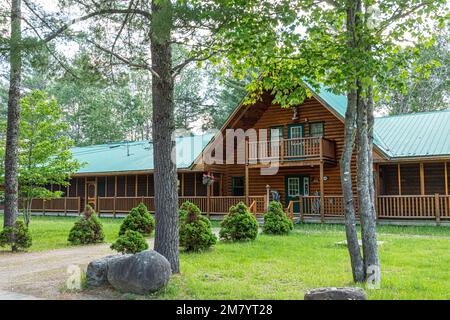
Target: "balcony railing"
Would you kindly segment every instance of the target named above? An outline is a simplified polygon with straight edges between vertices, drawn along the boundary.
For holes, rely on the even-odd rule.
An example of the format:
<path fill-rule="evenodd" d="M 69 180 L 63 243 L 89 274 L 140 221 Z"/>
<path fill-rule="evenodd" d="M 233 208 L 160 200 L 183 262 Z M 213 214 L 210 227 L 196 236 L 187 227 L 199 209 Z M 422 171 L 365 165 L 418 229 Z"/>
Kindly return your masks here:
<path fill-rule="evenodd" d="M 246 153 L 247 157 L 247 163 L 252 164 L 275 162 L 280 162 L 302 160 L 310 160 L 314 159 L 321 160 L 326 160 L 335 161 L 335 142 L 321 137 L 309 137 L 305 138 L 282 139 L 271 141 L 249 141 L 247 144 L 248 148 Z"/>

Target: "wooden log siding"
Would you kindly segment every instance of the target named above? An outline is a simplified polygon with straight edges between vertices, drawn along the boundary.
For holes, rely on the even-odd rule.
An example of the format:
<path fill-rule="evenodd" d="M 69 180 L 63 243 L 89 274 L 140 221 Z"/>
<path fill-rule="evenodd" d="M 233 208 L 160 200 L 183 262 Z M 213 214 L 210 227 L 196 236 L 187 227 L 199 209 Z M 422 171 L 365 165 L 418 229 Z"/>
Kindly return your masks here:
<path fill-rule="evenodd" d="M 262 101 L 249 108 L 247 112 L 235 123 L 231 122 L 228 128 L 243 129 L 254 128 L 258 133 L 260 129 L 269 129 L 273 127 L 283 127 L 284 138 L 288 138 L 288 126 L 295 123 L 304 125 L 304 137 L 308 138 L 310 134 L 309 122 L 324 122 L 324 138 L 333 142 L 332 147 L 323 145 L 323 154 L 327 156 L 333 154 L 333 159 L 340 159 L 342 153 L 344 125 L 338 118 L 313 98 L 308 99 L 299 107 L 299 120 L 292 120 L 292 109 L 283 109 L 277 105 L 271 105 L 269 100 L 266 96 Z M 310 175 L 310 194 L 320 190 L 319 178 L 320 174 L 319 161 L 314 162 L 304 166 L 300 161 L 295 161 L 296 166 L 288 167 L 281 167 L 276 175 L 270 176 L 261 176 L 259 168 L 250 168 L 248 181 L 249 195 L 261 195 L 266 193 L 266 184 L 270 185 L 271 189 L 279 192 L 284 206 L 288 205 L 285 201 L 285 175 Z M 232 196 L 232 177 L 245 177 L 245 168 L 243 164 L 223 165 L 205 165 L 206 170 L 222 173 L 223 196 Z M 328 178 L 324 183 L 324 195 L 337 195 L 342 194 L 340 179 L 340 171 L 337 165 L 325 164 L 323 174 Z M 235 149 L 234 160 L 238 152 L 245 153 L 244 144 L 239 145 L 235 143 Z M 352 172 L 356 172 L 355 156 L 352 160 Z M 351 175 L 356 183 L 356 175 Z M 223 144 L 226 149 L 225 138 Z"/>

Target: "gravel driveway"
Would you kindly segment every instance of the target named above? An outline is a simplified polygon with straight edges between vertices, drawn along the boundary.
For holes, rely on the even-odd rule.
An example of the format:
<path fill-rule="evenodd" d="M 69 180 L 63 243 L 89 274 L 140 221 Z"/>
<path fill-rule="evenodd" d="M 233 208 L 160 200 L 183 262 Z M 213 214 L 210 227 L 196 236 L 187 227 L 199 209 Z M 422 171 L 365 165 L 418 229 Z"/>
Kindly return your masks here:
<path fill-rule="evenodd" d="M 69 276 L 68 267 L 75 264 L 85 271 L 87 265 L 90 261 L 113 253 L 113 251 L 109 248 L 110 244 L 98 244 L 93 245 L 74 247 L 44 251 L 26 253 L 28 252 L 14 253 L 0 251 L 0 300 L 5 299 L 18 298 L 65 299 L 109 299 L 117 297 L 117 293 L 107 289 L 100 291 L 97 290 L 94 295 L 88 291 L 84 292 L 71 292 L 65 289 L 65 284 Z M 149 247 L 153 249 L 153 238 L 149 242 Z"/>

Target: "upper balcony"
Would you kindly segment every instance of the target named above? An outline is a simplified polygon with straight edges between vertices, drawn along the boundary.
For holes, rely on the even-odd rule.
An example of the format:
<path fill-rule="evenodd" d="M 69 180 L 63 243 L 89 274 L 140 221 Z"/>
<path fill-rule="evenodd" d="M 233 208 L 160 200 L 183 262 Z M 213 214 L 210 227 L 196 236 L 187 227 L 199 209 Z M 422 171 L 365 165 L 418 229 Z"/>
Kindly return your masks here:
<path fill-rule="evenodd" d="M 322 161 L 334 164 L 336 162 L 335 147 L 335 142 L 322 137 L 308 137 L 304 138 L 297 138 L 285 139 L 281 138 L 273 141 L 248 141 L 246 145 L 246 163 L 249 165 L 266 165 L 276 163 L 283 165 L 298 165 L 302 163 L 306 164 L 313 163 Z"/>

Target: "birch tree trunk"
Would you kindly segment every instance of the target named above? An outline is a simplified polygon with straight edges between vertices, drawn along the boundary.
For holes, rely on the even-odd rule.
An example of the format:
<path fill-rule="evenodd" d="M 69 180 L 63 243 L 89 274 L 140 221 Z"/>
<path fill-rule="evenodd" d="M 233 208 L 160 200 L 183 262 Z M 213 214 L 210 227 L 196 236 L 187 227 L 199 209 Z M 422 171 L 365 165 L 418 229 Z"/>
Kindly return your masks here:
<path fill-rule="evenodd" d="M 357 171 L 358 187 L 359 207 L 364 266 L 365 275 L 367 281 L 369 276 L 372 276 L 371 281 L 380 281 L 379 264 L 376 231 L 376 222 L 374 200 L 373 173 L 372 146 L 369 137 L 368 111 L 373 112 L 371 105 L 371 93 L 366 93 L 366 98 L 359 97 L 357 101 L 358 152 L 357 155 Z M 367 91 L 371 91 L 370 87 Z"/>
<path fill-rule="evenodd" d="M 22 63 L 21 36 L 21 0 L 11 0 L 11 27 L 10 50 L 10 81 L 8 105 L 6 141 L 5 160 L 5 193 L 4 222 L 4 227 L 10 227 L 15 225 L 18 212 L 18 149 L 19 131 L 20 109 L 20 98 L 21 76 Z"/>
<path fill-rule="evenodd" d="M 172 160 L 172 150 L 175 146 L 172 136 L 175 129 L 173 96 L 174 92 L 174 83 L 172 73 L 171 35 L 172 27 L 172 6 L 170 0 L 153 0 L 152 5 L 151 55 L 153 69 L 157 75 L 152 75 L 153 129 L 152 127 L 154 159 L 155 209 L 156 228 L 154 249 L 167 258 L 171 265 L 172 273 L 179 273 L 178 206 L 178 197 L 176 164 Z"/>
<path fill-rule="evenodd" d="M 356 282 L 364 282 L 364 273 L 363 262 L 360 249 L 358 242 L 358 238 L 356 226 L 355 209 L 351 171 L 351 165 L 356 133 L 356 122 L 357 94 L 356 89 L 350 89 L 347 95 L 347 110 L 345 115 L 344 144 L 340 165 L 341 175 L 341 182 L 344 200 L 345 221 L 347 244 L 352 269 L 353 279 Z M 349 1 L 347 9 L 347 32 L 348 44 L 351 49 L 357 46 L 357 35 L 356 31 L 358 19 L 356 13 L 358 9 L 358 1 Z M 357 83 L 351 83 L 355 88 Z"/>
<path fill-rule="evenodd" d="M 356 132 L 356 91 L 352 90 L 348 95 L 348 104 L 345 119 L 344 146 L 340 165 L 341 173 L 341 182 L 344 200 L 345 222 L 347 245 L 349 253 L 353 277 L 354 282 L 364 282 L 364 273 L 363 262 L 360 249 L 358 242 L 358 238 L 356 226 L 355 210 L 352 179 L 351 172 L 351 165 Z"/>

